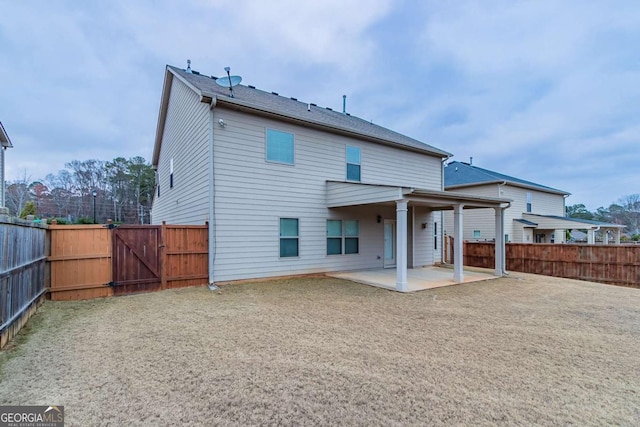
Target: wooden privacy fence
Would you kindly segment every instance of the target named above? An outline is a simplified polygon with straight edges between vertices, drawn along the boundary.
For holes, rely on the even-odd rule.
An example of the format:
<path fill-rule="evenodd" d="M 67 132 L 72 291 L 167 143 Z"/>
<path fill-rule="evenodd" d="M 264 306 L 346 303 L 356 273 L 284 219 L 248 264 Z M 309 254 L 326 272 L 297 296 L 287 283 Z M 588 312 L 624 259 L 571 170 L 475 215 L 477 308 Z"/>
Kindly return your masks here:
<path fill-rule="evenodd" d="M 22 327 L 33 314 L 45 296 L 45 277 L 46 271 L 45 264 L 46 258 L 45 254 L 46 234 L 45 226 L 35 225 L 30 222 L 1 217 L 0 222 L 0 349 L 4 346 Z"/>
<path fill-rule="evenodd" d="M 626 286 L 640 287 L 640 246 L 620 245 L 545 244 L 527 244 L 507 243 L 506 248 L 506 270 L 591 281 Z M 494 268 L 494 243 L 464 242 L 464 265 L 488 268 Z"/>
<path fill-rule="evenodd" d="M 98 225 L 66 226 L 50 225 L 50 254 L 48 258 L 51 273 L 50 296 L 52 300 L 66 300 L 85 299 L 208 284 L 208 226 L 166 225 L 159 226 L 139 225 L 104 226 Z"/>

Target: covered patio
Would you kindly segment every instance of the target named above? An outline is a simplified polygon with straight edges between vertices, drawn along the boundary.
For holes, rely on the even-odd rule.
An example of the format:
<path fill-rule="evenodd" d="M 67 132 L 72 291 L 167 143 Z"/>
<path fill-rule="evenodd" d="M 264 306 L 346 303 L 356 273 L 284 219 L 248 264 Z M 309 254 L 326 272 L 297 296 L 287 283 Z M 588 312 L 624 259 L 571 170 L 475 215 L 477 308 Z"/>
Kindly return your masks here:
<path fill-rule="evenodd" d="M 502 276 L 505 272 L 504 210 L 510 206 L 511 199 L 467 195 L 460 193 L 383 185 L 327 181 L 327 207 L 331 209 L 363 205 L 378 206 L 395 206 L 396 213 L 394 234 L 396 238 L 394 244 L 396 248 L 394 268 L 386 270 L 395 272 L 395 290 L 402 292 L 409 292 L 408 271 L 421 272 L 422 268 L 409 268 L 408 256 L 416 253 L 416 239 L 410 235 L 410 230 L 415 231 L 419 225 L 424 229 L 425 223 L 417 224 L 416 219 L 408 214 L 409 206 L 418 207 L 434 212 L 449 210 L 454 210 L 454 263 L 452 283 L 465 283 L 465 272 L 463 268 L 463 213 L 465 209 L 494 209 L 496 234 L 495 251 L 495 276 Z M 393 273 L 378 273 L 380 283 L 389 284 L 388 276 Z M 425 267 L 425 264 L 412 262 L 410 267 Z M 416 283 L 422 279 L 418 279 L 419 273 L 414 273 Z"/>
<path fill-rule="evenodd" d="M 452 276 L 452 268 L 432 266 L 407 270 L 407 287 L 400 292 L 414 292 L 424 290 L 473 282 L 489 280 L 498 278 L 498 276 L 479 269 L 464 269 L 464 276 L 461 282 L 455 281 Z M 393 268 L 384 269 L 378 269 L 348 272 L 332 273 L 327 273 L 327 276 L 348 280 L 359 283 L 391 290 L 398 290 L 396 286 L 397 273 L 397 269 Z"/>

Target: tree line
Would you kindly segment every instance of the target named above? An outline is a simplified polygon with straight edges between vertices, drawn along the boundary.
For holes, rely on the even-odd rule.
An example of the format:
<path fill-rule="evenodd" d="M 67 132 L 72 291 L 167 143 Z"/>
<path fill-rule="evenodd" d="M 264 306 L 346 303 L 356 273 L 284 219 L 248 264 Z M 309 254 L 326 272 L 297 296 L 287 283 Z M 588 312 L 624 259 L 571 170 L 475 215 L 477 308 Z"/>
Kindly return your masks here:
<path fill-rule="evenodd" d="M 137 156 L 128 159 L 118 157 L 110 161 L 92 159 L 83 161 L 75 160 L 65 164 L 65 168 L 56 174 L 48 174 L 44 180 L 32 181 L 25 171 L 22 177 L 6 184 L 6 206 L 12 214 L 24 217 L 28 213 L 42 219 L 56 218 L 60 223 L 94 223 L 103 223 L 108 219 L 121 223 L 140 224 L 150 222 L 150 212 L 155 183 L 155 174 L 150 164 L 142 157 Z"/>
<path fill-rule="evenodd" d="M 640 241 L 640 194 L 633 194 L 621 197 L 616 203 L 612 203 L 608 208 L 600 207 L 593 212 L 588 210 L 584 204 L 577 204 L 566 207 L 566 211 L 567 217 L 598 221 L 626 226 L 624 232 L 633 240 Z"/>

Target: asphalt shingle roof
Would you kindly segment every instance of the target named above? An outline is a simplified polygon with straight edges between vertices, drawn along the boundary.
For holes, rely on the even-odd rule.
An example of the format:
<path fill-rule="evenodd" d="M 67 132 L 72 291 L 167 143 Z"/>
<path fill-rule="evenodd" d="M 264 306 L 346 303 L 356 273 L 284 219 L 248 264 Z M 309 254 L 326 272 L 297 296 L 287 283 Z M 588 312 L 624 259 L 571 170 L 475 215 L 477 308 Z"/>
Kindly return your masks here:
<path fill-rule="evenodd" d="M 542 191 L 568 195 L 568 192 L 539 184 L 528 181 L 475 166 L 462 162 L 454 161 L 449 163 L 445 169 L 444 177 L 445 179 L 445 189 L 448 188 L 498 182 L 505 182 L 517 185 L 538 189 Z"/>
<path fill-rule="evenodd" d="M 169 70 L 176 74 L 200 91 L 202 95 L 215 96 L 228 102 L 234 102 L 279 114 L 288 117 L 335 129 L 354 133 L 380 140 L 443 157 L 450 157 L 450 153 L 357 117 L 312 104 L 281 96 L 276 93 L 263 91 L 250 86 L 240 85 L 234 86 L 233 90 L 234 98 L 230 98 L 230 92 L 228 88 L 216 84 L 216 78 L 195 72 L 189 73 L 182 69 L 171 66 L 166 66 Z"/>

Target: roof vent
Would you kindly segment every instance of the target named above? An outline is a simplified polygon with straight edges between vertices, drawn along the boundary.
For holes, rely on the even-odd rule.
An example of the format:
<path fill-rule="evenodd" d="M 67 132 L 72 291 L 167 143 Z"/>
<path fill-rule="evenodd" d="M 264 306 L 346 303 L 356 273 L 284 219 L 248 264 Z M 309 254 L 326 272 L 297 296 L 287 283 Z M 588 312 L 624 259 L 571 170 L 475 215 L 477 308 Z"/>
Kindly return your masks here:
<path fill-rule="evenodd" d="M 249 85 L 248 84 L 248 88 L 255 89 L 255 86 Z"/>
<path fill-rule="evenodd" d="M 315 107 L 316 106 L 318 105 L 314 103 L 310 103 L 310 105 Z"/>
<path fill-rule="evenodd" d="M 272 94 L 277 96 L 280 95 L 276 92 L 271 92 Z"/>
<path fill-rule="evenodd" d="M 333 111 L 332 108 L 328 107 L 324 107 L 328 110 L 331 111 Z"/>
<path fill-rule="evenodd" d="M 189 58 L 187 61 L 187 67 L 185 71 L 188 73 L 192 73 L 191 66 L 191 61 Z"/>
<path fill-rule="evenodd" d="M 473 157 L 471 156 L 469 161 L 469 165 L 473 165 Z"/>
<path fill-rule="evenodd" d="M 292 97 L 289 99 L 296 101 L 298 101 L 298 99 L 294 97 Z"/>
<path fill-rule="evenodd" d="M 346 101 L 347 95 L 343 95 L 343 109 L 342 113 L 345 114 L 346 114 Z"/>

